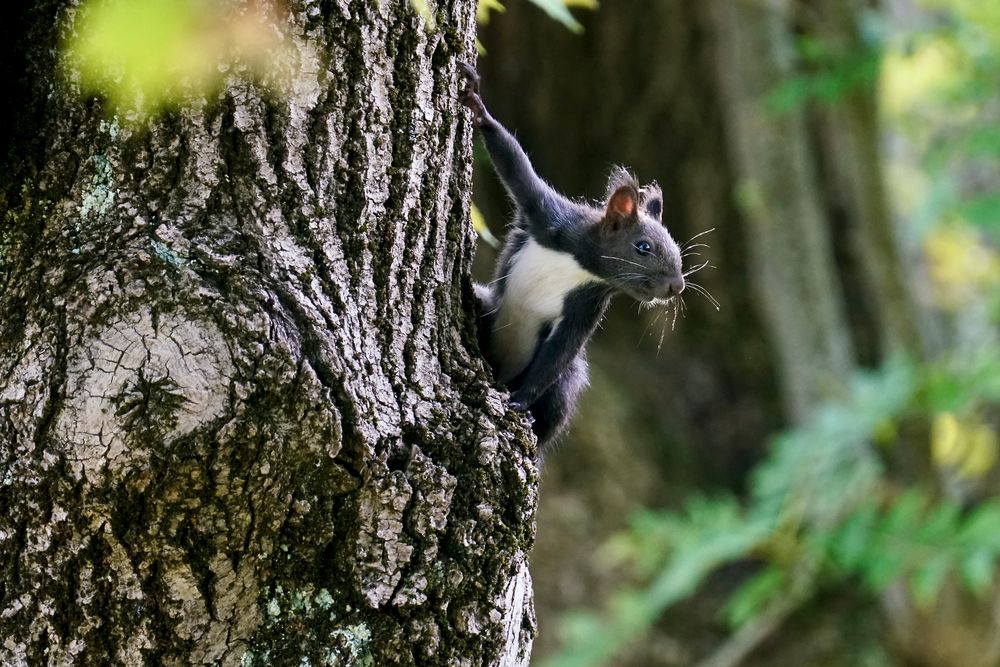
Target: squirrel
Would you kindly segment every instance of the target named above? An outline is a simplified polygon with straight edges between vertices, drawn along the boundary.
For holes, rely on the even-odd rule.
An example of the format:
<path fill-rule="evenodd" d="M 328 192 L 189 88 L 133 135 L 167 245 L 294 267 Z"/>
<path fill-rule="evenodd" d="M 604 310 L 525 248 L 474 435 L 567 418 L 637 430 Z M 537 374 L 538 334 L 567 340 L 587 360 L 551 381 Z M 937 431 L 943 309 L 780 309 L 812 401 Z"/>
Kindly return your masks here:
<path fill-rule="evenodd" d="M 480 96 L 480 77 L 470 65 L 458 63 L 465 80 L 459 101 L 472 112 L 472 124 L 481 133 L 492 163 L 516 208 L 492 280 L 488 285 L 475 284 L 475 292 L 480 304 L 480 346 L 498 379 L 511 391 L 510 404 L 515 411 L 530 412 L 540 452 L 563 432 L 575 411 L 578 397 L 588 382 L 585 349 L 614 294 L 622 292 L 644 303 L 663 302 L 681 293 L 685 286 L 680 249 L 662 223 L 663 196 L 656 183 L 641 189 L 635 177 L 623 168 L 613 169 L 602 209 L 577 202 L 557 192 L 536 174 L 526 154 L 509 131 L 489 114 Z"/>

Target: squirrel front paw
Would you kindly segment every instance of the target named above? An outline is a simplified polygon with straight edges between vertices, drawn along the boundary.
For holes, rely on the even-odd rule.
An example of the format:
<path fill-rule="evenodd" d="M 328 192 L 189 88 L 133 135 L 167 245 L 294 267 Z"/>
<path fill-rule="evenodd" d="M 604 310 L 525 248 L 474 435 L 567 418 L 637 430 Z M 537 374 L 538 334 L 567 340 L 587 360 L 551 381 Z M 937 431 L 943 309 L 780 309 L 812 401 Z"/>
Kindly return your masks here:
<path fill-rule="evenodd" d="M 465 79 L 465 86 L 463 90 L 463 96 L 473 93 L 479 94 L 480 78 L 474 67 L 464 62 L 457 62 L 459 69 Z"/>
<path fill-rule="evenodd" d="M 479 94 L 480 78 L 473 67 L 463 62 L 459 62 L 458 67 L 465 80 L 463 88 L 459 96 L 460 102 L 466 107 L 472 111 L 473 115 L 472 121 L 475 127 L 479 127 L 485 114 L 485 107 Z"/>

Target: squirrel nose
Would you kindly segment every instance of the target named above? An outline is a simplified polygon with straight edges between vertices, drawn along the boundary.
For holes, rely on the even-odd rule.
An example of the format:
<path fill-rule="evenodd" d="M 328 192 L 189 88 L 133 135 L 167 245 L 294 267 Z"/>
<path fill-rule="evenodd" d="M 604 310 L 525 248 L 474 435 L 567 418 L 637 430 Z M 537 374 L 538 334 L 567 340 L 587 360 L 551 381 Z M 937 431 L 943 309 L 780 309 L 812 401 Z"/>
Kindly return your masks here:
<path fill-rule="evenodd" d="M 667 296 L 670 297 L 680 294 L 685 288 L 685 282 L 683 276 L 678 276 L 678 277 L 670 279 L 667 286 Z"/>

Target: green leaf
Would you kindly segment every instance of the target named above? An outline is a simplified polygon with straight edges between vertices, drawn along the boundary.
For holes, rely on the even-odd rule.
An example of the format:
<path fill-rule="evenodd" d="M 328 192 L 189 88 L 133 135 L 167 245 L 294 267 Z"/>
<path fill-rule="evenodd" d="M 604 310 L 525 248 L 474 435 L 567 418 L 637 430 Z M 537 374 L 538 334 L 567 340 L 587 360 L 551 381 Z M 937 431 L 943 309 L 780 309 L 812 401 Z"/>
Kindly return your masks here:
<path fill-rule="evenodd" d="M 953 543 L 958 527 L 961 509 L 955 502 L 942 501 L 921 524 L 916 531 L 916 536 L 923 542 L 931 544 L 939 544 L 943 545 Z"/>
<path fill-rule="evenodd" d="M 785 113 L 800 107 L 808 101 L 817 100 L 828 103 L 836 103 L 853 90 L 870 86 L 876 81 L 880 69 L 881 53 L 876 49 L 870 49 L 864 52 L 845 55 L 828 55 L 818 51 L 812 56 L 816 59 L 817 71 L 811 73 L 792 76 L 780 84 L 767 95 L 766 104 L 771 111 L 777 113 Z"/>
<path fill-rule="evenodd" d="M 889 510 L 884 520 L 882 528 L 884 532 L 896 534 L 911 534 L 919 523 L 927 505 L 926 495 L 920 490 L 913 488 L 907 490 L 898 497 Z"/>
<path fill-rule="evenodd" d="M 834 561 L 847 570 L 852 571 L 861 566 L 872 542 L 872 531 L 877 519 L 877 509 L 873 504 L 862 507 L 852 515 L 846 518 L 840 531 L 832 541 L 831 548 Z"/>
<path fill-rule="evenodd" d="M 930 560 L 919 567 L 910 579 L 910 590 L 919 607 L 926 608 L 932 604 L 941 588 L 953 564 L 952 560 L 945 553 Z"/>
<path fill-rule="evenodd" d="M 1000 551 L 1000 505 L 994 502 L 981 505 L 973 510 L 959 530 L 958 537 L 960 543 L 975 548 L 988 548 L 995 552 Z"/>
<path fill-rule="evenodd" d="M 903 566 L 902 558 L 896 552 L 877 550 L 873 549 L 861 572 L 862 578 L 868 587 L 876 591 L 881 591 L 898 579 L 902 572 Z"/>
<path fill-rule="evenodd" d="M 969 590 L 978 595 L 982 595 L 991 590 L 996 572 L 997 560 L 996 554 L 985 549 L 981 549 L 974 552 L 962 560 L 958 566 L 958 570 L 964 584 Z"/>
<path fill-rule="evenodd" d="M 75 24 L 63 51 L 63 66 L 77 74 L 83 90 L 106 95 L 112 106 L 143 116 L 168 105 L 187 101 L 192 96 L 203 97 L 220 88 L 237 60 L 249 73 L 280 78 L 278 64 L 290 55 L 294 40 L 268 3 L 250 3 L 246 5 L 198 0 L 84 0 L 77 3 Z"/>
<path fill-rule="evenodd" d="M 973 224 L 984 228 L 1000 236 L 1000 190 L 995 190 L 986 194 L 965 201 L 958 209 L 959 216 Z"/>
<path fill-rule="evenodd" d="M 103 90 L 125 104 L 138 100 L 137 104 L 157 106 L 170 96 L 170 91 L 186 78 L 201 79 L 216 62 L 202 61 L 190 47 L 204 13 L 192 0 L 111 0 L 102 3 L 91 0 L 80 8 L 80 16 L 72 39 L 67 46 L 66 54 L 70 63 L 78 67 L 85 86 L 91 90 Z"/>
<path fill-rule="evenodd" d="M 583 27 L 573 16 L 569 10 L 566 3 L 562 0 L 529 0 L 534 4 L 541 9 L 551 17 L 561 23 L 574 33 L 582 33 Z"/>
<path fill-rule="evenodd" d="M 972 129 L 958 144 L 964 151 L 966 155 L 973 156 L 979 156 L 993 158 L 1000 156 L 1000 128 L 993 126 L 986 126 Z"/>
<path fill-rule="evenodd" d="M 723 612 L 729 625 L 733 627 L 739 627 L 757 615 L 764 606 L 783 590 L 787 580 L 786 572 L 778 567 L 772 566 L 766 568 L 746 582 L 732 595 L 723 608 Z"/>

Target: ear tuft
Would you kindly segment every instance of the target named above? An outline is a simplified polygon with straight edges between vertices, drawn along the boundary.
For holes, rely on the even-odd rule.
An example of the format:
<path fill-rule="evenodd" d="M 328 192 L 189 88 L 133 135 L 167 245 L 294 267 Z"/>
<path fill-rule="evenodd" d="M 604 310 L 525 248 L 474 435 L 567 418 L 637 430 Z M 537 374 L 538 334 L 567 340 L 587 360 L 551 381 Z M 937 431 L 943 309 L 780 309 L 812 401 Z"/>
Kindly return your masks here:
<path fill-rule="evenodd" d="M 639 183 L 633 174 L 623 167 L 615 166 L 610 172 L 605 193 L 605 200 L 609 200 L 614 193 L 621 188 L 627 186 L 632 186 L 638 193 L 639 189 Z"/>
<path fill-rule="evenodd" d="M 611 196 L 608 201 L 607 208 L 607 214 L 609 217 L 624 218 L 631 218 L 636 216 L 637 212 L 637 206 L 638 194 L 635 188 L 631 185 L 625 185 L 618 188 Z"/>

